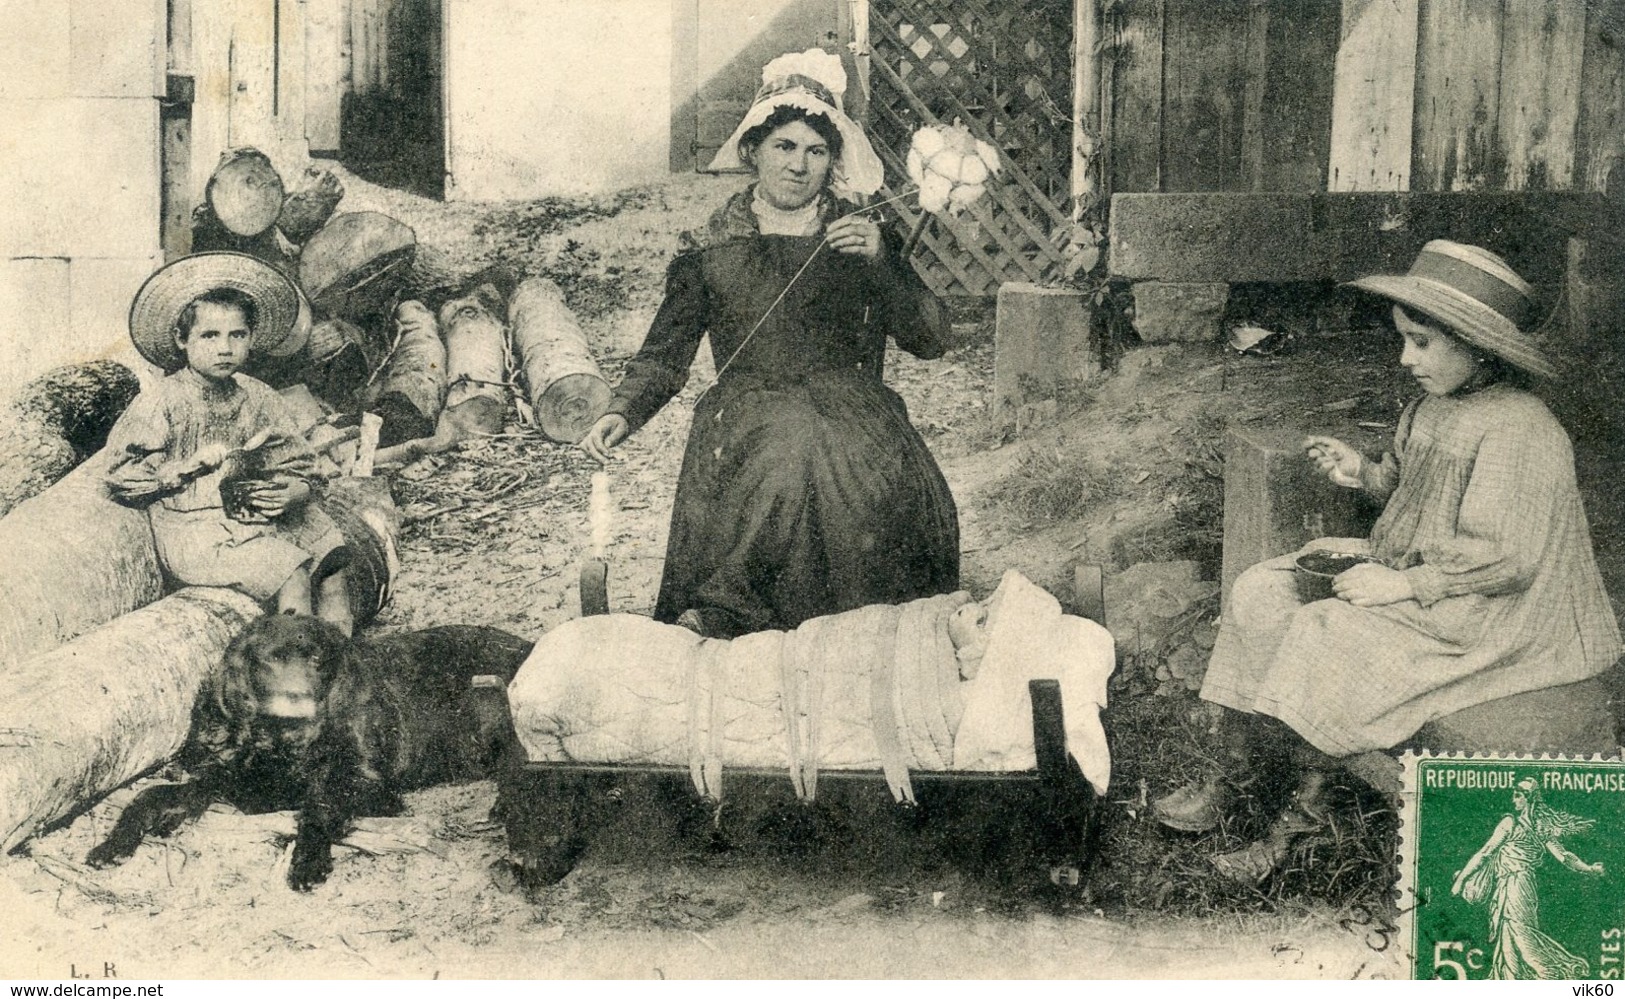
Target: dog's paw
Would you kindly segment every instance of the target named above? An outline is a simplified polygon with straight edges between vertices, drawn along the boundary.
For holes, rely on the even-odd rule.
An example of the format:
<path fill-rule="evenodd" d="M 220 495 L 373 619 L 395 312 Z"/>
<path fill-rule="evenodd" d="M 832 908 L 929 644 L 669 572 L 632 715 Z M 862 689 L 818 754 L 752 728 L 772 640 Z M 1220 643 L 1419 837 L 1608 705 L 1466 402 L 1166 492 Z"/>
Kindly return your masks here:
<path fill-rule="evenodd" d="M 93 868 L 102 869 L 121 864 L 131 857 L 140 844 L 140 836 L 133 838 L 121 835 L 116 829 L 109 837 L 90 851 L 86 857 L 86 864 Z"/>
<path fill-rule="evenodd" d="M 290 865 L 287 879 L 290 887 L 296 891 L 309 892 L 327 880 L 333 868 L 330 848 L 324 844 L 320 847 L 307 847 L 306 843 L 301 842 L 296 845 Z"/>

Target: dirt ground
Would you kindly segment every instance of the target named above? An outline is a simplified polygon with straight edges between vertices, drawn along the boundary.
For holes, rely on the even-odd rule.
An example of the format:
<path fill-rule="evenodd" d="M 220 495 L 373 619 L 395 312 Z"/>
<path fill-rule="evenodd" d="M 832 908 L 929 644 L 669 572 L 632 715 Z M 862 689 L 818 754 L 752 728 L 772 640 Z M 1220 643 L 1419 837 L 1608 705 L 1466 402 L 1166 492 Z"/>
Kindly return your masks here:
<path fill-rule="evenodd" d="M 57 978 L 114 963 L 120 977 L 1391 977 L 1402 973 L 1394 943 L 1382 931 L 1392 870 L 1394 825 L 1383 807 L 1352 795 L 1338 835 L 1299 853 L 1293 870 L 1266 891 L 1224 889 L 1202 858 L 1247 833 L 1245 824 L 1199 840 L 1165 834 L 1146 818 L 1144 806 L 1190 759 L 1206 722 L 1194 695 L 1157 696 L 1156 661 L 1128 653 L 1113 689 L 1114 789 L 1104 802 L 1102 856 L 1085 891 L 1059 897 L 929 863 L 879 871 L 828 859 L 721 854 L 635 827 L 606 838 L 563 883 L 530 897 L 496 887 L 488 867 L 504 854 L 503 830 L 487 819 L 496 791 L 488 782 L 411 795 L 409 831 L 423 849 L 377 856 L 341 851 L 332 881 L 305 897 L 285 888 L 286 841 L 217 814 L 111 871 L 90 871 L 80 861 L 132 795 L 128 788 L 0 862 L 0 902 L 10 914 L 0 974 Z M 1368 335 L 1302 339 L 1288 354 L 1247 358 L 1212 347 L 1138 347 L 1123 354 L 1111 375 L 1068 403 L 1064 417 L 1015 441 L 993 434 L 986 414 L 992 375 L 991 315 L 959 309 L 954 350 L 934 363 L 892 353 L 887 373 L 938 458 L 960 504 L 966 589 L 985 596 L 1009 567 L 1062 594 L 1072 561 L 1083 558 L 1118 570 L 1136 562 L 1193 557 L 1216 577 L 1222 432 L 1227 422 L 1338 430 L 1376 449 L 1410 389 L 1393 364 L 1394 344 Z M 576 572 L 585 549 L 589 459 L 519 426 L 397 471 L 394 490 L 406 518 L 396 594 L 374 627 L 393 630 L 449 623 L 490 624 L 532 637 L 577 614 Z M 347 174 L 345 210 L 387 210 L 417 229 L 423 283 L 447 283 L 496 262 L 558 279 L 612 381 L 651 320 L 678 231 L 698 224 L 740 181 L 694 175 L 600 199 L 452 206 L 369 185 Z M 713 378 L 704 352 L 686 391 L 621 450 L 610 471 L 616 508 L 609 594 L 615 610 L 647 613 L 654 603 L 675 479 L 694 398 Z M 1620 521 L 1594 513 L 1602 533 Z"/>

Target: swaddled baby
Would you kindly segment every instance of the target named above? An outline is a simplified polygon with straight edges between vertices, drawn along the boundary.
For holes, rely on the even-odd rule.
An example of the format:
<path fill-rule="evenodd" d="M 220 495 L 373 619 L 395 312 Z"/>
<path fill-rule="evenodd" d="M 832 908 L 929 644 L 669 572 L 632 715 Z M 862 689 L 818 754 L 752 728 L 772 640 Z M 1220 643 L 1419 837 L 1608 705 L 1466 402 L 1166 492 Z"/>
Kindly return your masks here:
<path fill-rule="evenodd" d="M 785 768 L 802 798 L 815 797 L 818 769 L 881 769 L 899 801 L 912 799 L 907 770 L 1023 771 L 1035 767 L 1028 680 L 1054 678 L 1062 688 L 1069 748 L 1098 792 L 1105 792 L 1110 760 L 1099 718 L 1114 660 L 1112 638 L 1099 624 L 1063 614 L 1056 599 L 1013 570 L 989 599 L 978 604 L 963 592 L 892 606 L 873 606 L 808 621 L 792 632 L 766 631 L 730 640 L 705 639 L 683 628 L 632 615 L 606 615 L 567 622 L 543 637 L 508 689 L 516 727 L 530 760 L 688 765 L 700 793 L 719 797 L 725 767 Z"/>

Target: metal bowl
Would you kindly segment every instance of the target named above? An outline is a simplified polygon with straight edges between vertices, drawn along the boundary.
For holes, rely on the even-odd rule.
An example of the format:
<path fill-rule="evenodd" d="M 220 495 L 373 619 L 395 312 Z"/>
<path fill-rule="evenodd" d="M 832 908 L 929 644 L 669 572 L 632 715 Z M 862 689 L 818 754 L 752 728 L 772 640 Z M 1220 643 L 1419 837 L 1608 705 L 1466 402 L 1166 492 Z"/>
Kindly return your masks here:
<path fill-rule="evenodd" d="M 1295 562 L 1295 578 L 1300 599 L 1305 603 L 1334 598 L 1333 580 L 1336 576 L 1359 564 L 1370 563 L 1381 564 L 1381 559 L 1365 554 L 1316 550 L 1299 556 Z"/>

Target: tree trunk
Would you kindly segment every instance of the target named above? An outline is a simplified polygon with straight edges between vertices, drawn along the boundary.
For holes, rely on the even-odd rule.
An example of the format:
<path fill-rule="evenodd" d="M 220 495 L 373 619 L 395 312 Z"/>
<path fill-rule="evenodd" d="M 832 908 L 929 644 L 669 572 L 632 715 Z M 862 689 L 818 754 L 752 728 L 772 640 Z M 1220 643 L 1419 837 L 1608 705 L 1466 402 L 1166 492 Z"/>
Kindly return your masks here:
<path fill-rule="evenodd" d="M 141 388 L 135 374 L 123 365 L 107 360 L 57 368 L 28 383 L 0 418 L 0 516 L 52 485 L 104 445 L 109 430 Z"/>
<path fill-rule="evenodd" d="M 91 457 L 63 479 L 0 519 L 0 547 L 8 570 L 0 575 L 0 675 L 28 657 L 45 652 L 162 596 L 162 581 L 146 511 L 120 505 L 110 498 L 103 482 L 110 457 L 104 452 Z"/>
<path fill-rule="evenodd" d="M 258 603 L 230 590 L 192 588 L 125 615 L 58 648 L 13 665 L 0 678 L 0 850 L 9 850 L 45 826 L 166 760 L 181 748 L 188 734 L 192 707 L 200 684 L 218 663 L 229 640 L 261 612 Z"/>
<path fill-rule="evenodd" d="M 445 417 L 465 431 L 482 434 L 494 434 L 502 432 L 507 405 L 506 345 L 503 324 L 480 299 L 471 296 L 448 301 L 440 310 L 440 323 L 446 337 L 448 388 L 445 405 Z"/>
<path fill-rule="evenodd" d="M 549 438 L 564 444 L 576 444 L 607 409 L 612 392 L 588 349 L 586 337 L 555 283 L 544 278 L 528 278 L 521 282 L 511 299 L 508 315 L 517 361 L 522 369 L 538 425 Z"/>
<path fill-rule="evenodd" d="M 369 393 L 367 408 L 385 418 L 379 441 L 386 447 L 406 441 L 429 436 L 434 430 L 445 399 L 447 376 L 447 355 L 436 318 L 420 301 L 401 302 L 395 316 L 398 339 L 391 355 Z"/>
<path fill-rule="evenodd" d="M 358 627 L 370 621 L 389 600 L 400 567 L 396 543 L 401 521 L 385 478 L 346 477 L 333 480 L 327 485 L 322 507 L 339 527 L 353 556 L 346 573 L 354 622 Z"/>

